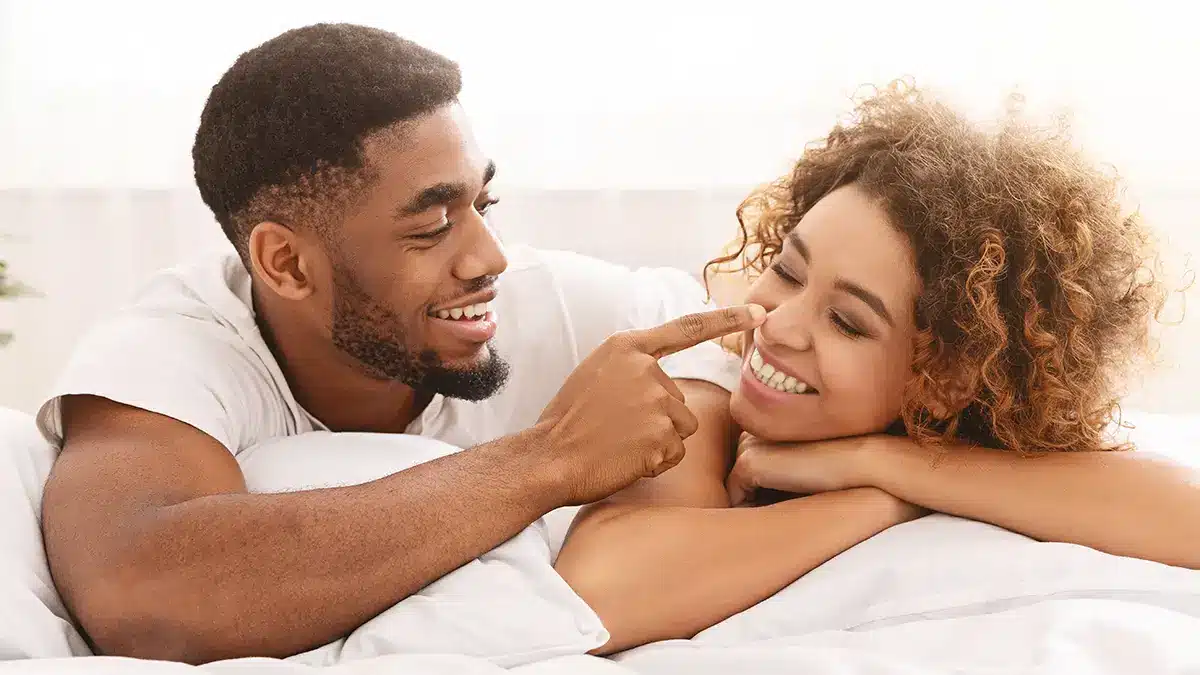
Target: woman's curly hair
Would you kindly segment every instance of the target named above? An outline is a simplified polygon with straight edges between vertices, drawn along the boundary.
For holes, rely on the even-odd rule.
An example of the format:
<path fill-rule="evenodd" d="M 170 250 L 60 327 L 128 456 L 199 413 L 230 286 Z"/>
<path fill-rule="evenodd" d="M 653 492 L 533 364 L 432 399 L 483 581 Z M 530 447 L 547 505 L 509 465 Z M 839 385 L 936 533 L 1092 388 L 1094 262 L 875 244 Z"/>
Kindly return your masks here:
<path fill-rule="evenodd" d="M 1021 452 L 1074 451 L 1116 448 L 1106 441 L 1106 431 L 1119 409 L 1119 387 L 1138 358 L 1149 354 L 1151 324 L 1165 297 L 1156 275 L 1151 235 L 1138 216 L 1121 211 L 1117 182 L 1074 150 L 1064 124 L 1048 129 L 1028 125 L 1014 109 L 995 130 L 980 127 L 906 82 L 896 82 L 859 103 L 852 118 L 806 150 L 789 175 L 753 193 L 739 206 L 740 237 L 735 251 L 707 263 L 705 279 L 711 267 L 761 274 L 781 248 L 785 236 L 820 198 L 852 182 L 880 201 L 896 227 L 910 238 L 923 288 L 916 310 L 918 332 L 913 369 L 901 416 L 905 432 L 919 440 L 959 440 Z"/>

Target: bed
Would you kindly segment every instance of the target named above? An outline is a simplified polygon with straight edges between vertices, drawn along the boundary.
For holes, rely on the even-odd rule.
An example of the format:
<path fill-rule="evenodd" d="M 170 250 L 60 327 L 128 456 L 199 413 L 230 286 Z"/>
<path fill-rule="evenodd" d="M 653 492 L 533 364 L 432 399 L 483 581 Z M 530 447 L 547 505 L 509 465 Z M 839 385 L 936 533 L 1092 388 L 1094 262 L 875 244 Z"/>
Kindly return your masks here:
<path fill-rule="evenodd" d="M 54 457 L 24 412 L 0 411 L 0 673 L 81 675 L 203 672 L 257 675 L 327 672 L 469 675 L 488 673 L 670 674 L 805 673 L 816 675 L 984 674 L 1035 673 L 1176 675 L 1200 673 L 1200 572 L 1108 555 L 1079 546 L 1038 542 L 988 525 L 938 514 L 895 527 L 831 560 L 766 601 L 689 639 L 650 644 L 607 659 L 585 655 L 608 638 L 596 615 L 553 573 L 552 561 L 572 512 L 555 511 L 500 547 L 386 611 L 343 640 L 289 659 L 240 659 L 201 666 L 93 656 L 68 618 L 47 570 L 38 524 L 41 490 Z M 257 449 L 243 461 L 249 483 L 258 490 L 294 489 L 308 485 L 360 482 L 404 467 L 395 465 L 400 454 L 416 463 L 453 450 L 431 441 L 366 434 L 340 435 L 338 456 L 345 459 L 348 446 L 356 461 L 331 463 L 328 434 L 317 433 Z M 1200 467 L 1200 417 L 1132 414 L 1132 437 L 1141 447 Z M 409 443 L 405 453 L 393 452 L 397 442 Z"/>

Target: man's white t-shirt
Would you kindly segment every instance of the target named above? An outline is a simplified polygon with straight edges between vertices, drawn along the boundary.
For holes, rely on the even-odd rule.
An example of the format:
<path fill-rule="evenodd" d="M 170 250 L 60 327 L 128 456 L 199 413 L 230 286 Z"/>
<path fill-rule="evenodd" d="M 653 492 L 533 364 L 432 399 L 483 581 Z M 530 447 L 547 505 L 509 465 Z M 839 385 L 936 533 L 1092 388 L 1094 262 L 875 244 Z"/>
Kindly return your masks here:
<path fill-rule="evenodd" d="M 297 403 L 280 368 L 259 332 L 252 312 L 249 275 L 235 253 L 208 256 L 157 274 L 133 302 L 93 328 L 81 340 L 37 417 L 41 433 L 58 448 L 62 441 L 60 397 L 75 394 L 95 395 L 182 421 L 210 435 L 234 454 L 273 438 L 326 428 Z M 472 402 L 436 396 L 405 432 L 439 440 L 464 449 L 531 427 L 575 366 L 608 336 L 620 330 L 653 326 L 684 314 L 712 308 L 700 283 L 681 271 L 668 268 L 631 269 L 570 252 L 540 250 L 521 246 L 508 248 L 509 265 L 498 281 L 498 296 L 493 305 L 498 324 L 494 345 L 511 366 L 509 381 L 499 393 L 484 401 Z M 660 360 L 663 369 L 673 378 L 706 380 L 731 391 L 739 378 L 740 360 L 709 342 Z"/>

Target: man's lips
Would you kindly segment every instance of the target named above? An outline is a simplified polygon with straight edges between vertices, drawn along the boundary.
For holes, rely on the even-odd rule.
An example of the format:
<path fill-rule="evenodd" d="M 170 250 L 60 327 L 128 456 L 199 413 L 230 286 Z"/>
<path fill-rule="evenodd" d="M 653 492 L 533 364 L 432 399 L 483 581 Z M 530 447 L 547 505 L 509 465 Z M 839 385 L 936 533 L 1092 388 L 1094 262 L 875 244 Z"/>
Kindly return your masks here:
<path fill-rule="evenodd" d="M 470 307 L 482 304 L 488 304 L 494 301 L 497 296 L 497 292 L 494 288 L 490 288 L 483 291 L 478 292 L 439 306 L 429 310 L 428 315 L 436 317 L 440 317 L 444 313 L 452 313 L 454 309 L 464 310 Z"/>
<path fill-rule="evenodd" d="M 459 341 L 474 343 L 483 343 L 493 338 L 496 332 L 497 326 L 495 312 L 491 310 L 489 303 L 482 303 L 469 306 L 467 310 L 460 308 L 438 311 L 445 316 L 431 316 L 430 320 L 436 329 L 444 331 Z"/>

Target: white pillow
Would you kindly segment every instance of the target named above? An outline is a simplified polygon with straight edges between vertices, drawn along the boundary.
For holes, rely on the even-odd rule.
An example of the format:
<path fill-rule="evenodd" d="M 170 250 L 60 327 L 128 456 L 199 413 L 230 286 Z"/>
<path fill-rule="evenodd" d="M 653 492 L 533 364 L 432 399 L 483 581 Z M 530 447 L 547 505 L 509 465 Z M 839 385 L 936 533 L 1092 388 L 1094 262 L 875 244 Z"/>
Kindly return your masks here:
<path fill-rule="evenodd" d="M 817 631 L 874 628 L 916 620 L 975 615 L 1031 604 L 1050 597 L 1132 600 L 1200 616 L 1200 572 L 1137 559 L 1121 557 L 1070 544 L 1040 542 L 991 525 L 941 514 L 935 514 L 888 530 L 844 552 L 761 603 L 697 635 L 696 640 L 707 643 L 728 644 L 806 634 Z"/>
<path fill-rule="evenodd" d="M 511 667 L 562 655 L 583 654 L 605 643 L 609 637 L 596 615 L 553 569 L 550 536 L 545 521 L 541 519 L 509 541 L 433 583 L 364 624 L 345 639 L 292 658 L 313 665 L 328 665 L 389 654 L 421 654 L 454 653 L 486 659 L 501 667 Z M 252 492 L 274 492 L 362 484 L 460 450 L 430 438 L 395 434 L 333 433 L 321 431 L 273 440 L 242 452 L 238 458 Z"/>
<path fill-rule="evenodd" d="M 818 630 L 840 630 L 927 618 L 974 614 L 1036 601 L 1050 595 L 1063 594 L 1102 599 L 1134 599 L 1200 616 L 1200 572 L 1110 555 L 1081 546 L 1037 541 L 985 523 L 936 514 L 888 530 L 830 560 L 765 601 L 695 636 L 697 641 L 721 643 L 799 635 Z M 1200 469 L 1200 417 L 1131 412 L 1124 417 L 1136 427 L 1118 434 L 1135 442 L 1139 451 L 1152 452 Z"/>
<path fill-rule="evenodd" d="M 53 584 L 44 551 L 40 522 L 43 489 L 56 455 L 54 449 L 39 434 L 32 416 L 0 407 L 0 661 L 15 659 L 65 657 L 90 654 L 88 647 L 71 623 L 69 616 Z"/>

